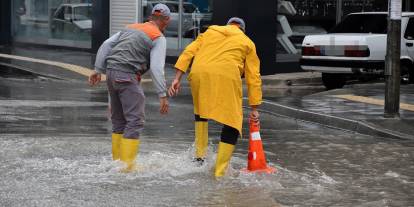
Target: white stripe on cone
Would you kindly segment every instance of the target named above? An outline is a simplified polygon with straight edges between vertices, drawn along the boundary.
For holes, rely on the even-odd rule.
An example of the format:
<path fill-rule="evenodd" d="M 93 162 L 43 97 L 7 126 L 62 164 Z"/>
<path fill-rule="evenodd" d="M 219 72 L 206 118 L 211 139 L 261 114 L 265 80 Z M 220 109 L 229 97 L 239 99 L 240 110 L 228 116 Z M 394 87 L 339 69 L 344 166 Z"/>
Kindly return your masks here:
<path fill-rule="evenodd" d="M 252 132 L 251 135 L 253 141 L 256 141 L 261 140 L 260 132 Z"/>

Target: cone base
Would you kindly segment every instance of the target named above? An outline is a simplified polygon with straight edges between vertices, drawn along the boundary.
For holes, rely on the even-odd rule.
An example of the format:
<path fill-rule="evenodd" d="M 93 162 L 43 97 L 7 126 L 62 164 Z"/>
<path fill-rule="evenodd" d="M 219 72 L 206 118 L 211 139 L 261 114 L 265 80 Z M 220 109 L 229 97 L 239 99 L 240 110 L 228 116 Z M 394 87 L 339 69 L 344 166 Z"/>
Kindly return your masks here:
<path fill-rule="evenodd" d="M 263 169 L 253 170 L 249 170 L 246 168 L 241 169 L 242 172 L 247 173 L 261 173 L 272 174 L 277 172 L 276 168 L 272 167 L 270 167 L 268 166 L 267 168 Z"/>

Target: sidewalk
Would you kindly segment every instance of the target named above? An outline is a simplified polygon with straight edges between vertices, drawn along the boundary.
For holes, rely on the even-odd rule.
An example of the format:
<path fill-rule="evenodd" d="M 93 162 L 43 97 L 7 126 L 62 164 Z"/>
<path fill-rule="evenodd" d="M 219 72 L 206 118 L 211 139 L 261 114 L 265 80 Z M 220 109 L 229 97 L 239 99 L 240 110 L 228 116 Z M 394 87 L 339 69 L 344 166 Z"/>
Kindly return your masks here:
<path fill-rule="evenodd" d="M 384 83 L 372 83 L 368 84 L 361 84 L 347 85 L 342 89 L 330 90 L 314 94 L 279 104 L 271 100 L 265 102 L 262 108 L 266 111 L 283 115 L 306 121 L 314 122 L 333 127 L 370 135 L 377 136 L 404 139 L 414 139 L 414 89 L 413 85 L 401 85 L 400 108 L 400 118 L 384 118 L 384 93 L 385 87 Z"/>
<path fill-rule="evenodd" d="M 262 83 L 263 87 L 272 88 L 287 88 L 293 86 L 300 86 L 307 85 L 305 86 L 314 85 L 320 85 L 322 84 L 321 73 L 315 72 L 298 72 L 294 73 L 284 73 L 272 75 L 263 76 L 262 79 Z"/>
<path fill-rule="evenodd" d="M 308 121 L 365 134 L 377 136 L 408 139 L 414 139 L 414 85 L 401 85 L 401 107 L 399 119 L 387 119 L 383 118 L 384 108 L 382 104 L 384 99 L 384 89 L 385 87 L 383 83 L 376 84 L 360 84 L 348 85 L 341 89 L 326 91 L 303 97 L 290 97 L 282 101 L 278 99 L 265 101 L 261 109 L 268 112 L 291 117 L 300 120 Z M 92 71 L 94 59 L 94 54 L 83 52 L 66 50 L 46 49 L 40 49 L 36 47 L 20 48 L 3 48 L 0 48 L 0 64 L 13 65 L 18 67 L 23 70 L 27 70 L 34 73 L 66 80 L 76 81 L 80 81 L 86 84 L 86 76 Z M 262 77 L 264 94 L 280 89 L 291 89 L 300 90 L 315 86 L 323 89 L 320 73 L 302 72 L 304 73 L 290 73 L 270 75 Z M 167 81 L 171 81 L 174 73 L 172 69 L 172 65 L 168 65 L 166 71 Z M 16 55 L 12 58 L 7 58 L 6 54 Z M 25 57 L 34 58 L 24 60 Z"/>

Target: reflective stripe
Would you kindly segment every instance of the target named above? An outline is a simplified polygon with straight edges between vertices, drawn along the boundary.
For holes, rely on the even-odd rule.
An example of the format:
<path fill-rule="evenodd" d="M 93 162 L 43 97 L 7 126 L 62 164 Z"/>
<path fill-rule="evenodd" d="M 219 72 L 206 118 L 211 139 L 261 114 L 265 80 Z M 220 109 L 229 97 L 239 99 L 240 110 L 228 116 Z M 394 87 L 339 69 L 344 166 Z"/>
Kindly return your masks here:
<path fill-rule="evenodd" d="M 253 141 L 261 140 L 260 132 L 252 132 L 251 135 Z"/>
<path fill-rule="evenodd" d="M 162 34 L 156 25 L 153 24 L 149 22 L 144 22 L 146 23 L 138 23 L 127 25 L 127 28 L 132 29 L 134 29 L 142 31 L 146 34 L 147 34 L 150 39 L 153 40 L 154 40 L 161 36 Z"/>
<path fill-rule="evenodd" d="M 257 158 L 257 154 L 254 150 L 253 152 L 248 152 L 248 160 L 256 160 Z"/>

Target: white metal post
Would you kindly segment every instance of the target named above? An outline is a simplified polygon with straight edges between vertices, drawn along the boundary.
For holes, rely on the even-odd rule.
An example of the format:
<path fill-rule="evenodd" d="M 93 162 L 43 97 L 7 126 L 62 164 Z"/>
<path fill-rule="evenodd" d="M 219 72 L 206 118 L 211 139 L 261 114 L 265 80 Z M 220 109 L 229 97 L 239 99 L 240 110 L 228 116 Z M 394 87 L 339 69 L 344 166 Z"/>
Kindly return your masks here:
<path fill-rule="evenodd" d="M 178 30 L 178 49 L 182 49 L 182 32 L 183 16 L 183 0 L 179 0 L 179 13 Z"/>
<path fill-rule="evenodd" d="M 136 4 L 137 20 L 136 18 L 137 22 L 138 22 L 142 23 L 143 21 L 143 5 L 142 0 L 136 0 Z"/>

